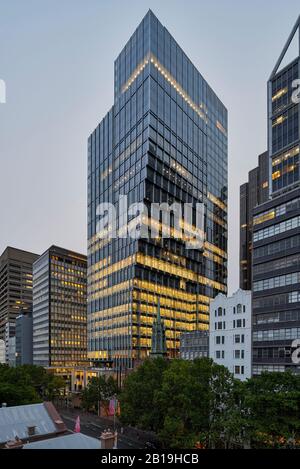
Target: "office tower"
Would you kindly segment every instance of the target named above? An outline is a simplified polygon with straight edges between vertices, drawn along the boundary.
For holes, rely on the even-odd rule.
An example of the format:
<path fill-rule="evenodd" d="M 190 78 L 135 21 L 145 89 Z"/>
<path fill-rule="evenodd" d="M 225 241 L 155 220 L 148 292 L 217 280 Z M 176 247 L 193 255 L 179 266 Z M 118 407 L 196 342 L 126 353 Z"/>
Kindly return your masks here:
<path fill-rule="evenodd" d="M 15 337 L 16 345 L 15 343 L 16 361 L 16 366 L 28 364 L 33 364 L 33 326 L 32 309 L 26 311 L 22 311 L 20 315 L 16 319 Z"/>
<path fill-rule="evenodd" d="M 31 309 L 32 303 L 32 269 L 33 263 L 38 257 L 38 255 L 11 247 L 7 247 L 2 254 L 0 258 L 0 339 L 3 339 L 8 347 L 9 340 L 15 336 L 15 321 L 21 310 Z M 6 357 L 8 361 L 8 348 L 6 350 Z"/>
<path fill-rule="evenodd" d="M 194 330 L 207 330 L 209 323 L 209 301 L 220 292 L 226 292 L 227 284 L 227 111 L 216 95 L 174 39 L 150 10 L 115 61 L 114 105 L 88 139 L 88 313 L 89 357 L 94 360 L 113 359 L 116 366 L 133 367 L 135 361 L 150 356 L 152 327 L 160 299 L 161 316 L 165 323 L 168 357 L 176 357 L 179 353 L 179 338 L 181 333 Z M 125 225 L 121 219 L 117 225 L 119 237 L 99 237 L 97 209 L 98 204 L 108 202 L 118 209 L 121 195 L 128 195 L 128 204 L 144 203 L 148 210 L 141 223 L 147 227 L 156 220 L 151 214 L 150 207 L 152 203 L 179 204 L 191 203 L 193 220 L 189 227 L 182 216 L 179 227 L 194 230 L 197 203 L 203 202 L 206 208 L 205 223 L 206 240 L 203 249 L 188 249 L 184 240 L 173 227 L 169 238 L 163 237 L 162 232 L 166 228 L 161 218 L 155 223 L 160 235 L 134 239 L 130 236 L 120 237 Z"/>
<path fill-rule="evenodd" d="M 300 197 L 299 153 L 300 140 L 299 123 L 300 92 L 297 99 L 296 80 L 300 78 L 300 59 L 299 55 L 300 39 L 299 17 L 269 79 L 268 86 L 268 111 L 270 174 L 270 200 L 254 209 L 253 218 L 253 374 L 259 374 L 264 371 L 282 371 L 289 370 L 300 373 L 300 365 L 294 355 L 296 347 L 295 339 L 300 339 Z"/>
<path fill-rule="evenodd" d="M 209 331 L 198 330 L 184 333 L 180 336 L 180 358 L 187 360 L 193 360 L 197 358 L 209 357 Z"/>
<path fill-rule="evenodd" d="M 245 291 L 240 289 L 230 297 L 220 294 L 211 302 L 210 307 L 209 353 L 211 358 L 220 365 L 227 367 L 234 377 L 243 381 L 251 377 L 251 367 L 252 319 L 251 296 L 251 291 Z"/>
<path fill-rule="evenodd" d="M 268 152 L 265 152 L 258 157 L 258 166 L 248 173 L 248 182 L 247 182 L 240 186 L 240 288 L 246 290 L 251 290 L 252 286 L 252 272 L 251 268 L 252 264 L 252 249 L 253 211 L 254 207 L 268 200 L 269 196 L 269 157 Z"/>
<path fill-rule="evenodd" d="M 87 284 L 86 275 L 87 263 L 86 256 L 52 245 L 45 253 L 38 258 L 33 267 L 33 364 L 55 368 L 63 368 L 87 365 L 87 353 Z"/>

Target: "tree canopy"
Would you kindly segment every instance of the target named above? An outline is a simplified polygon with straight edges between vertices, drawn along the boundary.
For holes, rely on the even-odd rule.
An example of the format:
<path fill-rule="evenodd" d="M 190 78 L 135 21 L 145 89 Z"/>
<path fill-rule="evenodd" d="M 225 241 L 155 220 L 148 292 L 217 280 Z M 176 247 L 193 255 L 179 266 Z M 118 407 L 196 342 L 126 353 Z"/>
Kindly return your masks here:
<path fill-rule="evenodd" d="M 0 403 L 6 402 L 9 406 L 30 404 L 48 400 L 52 400 L 59 395 L 61 391 L 65 386 L 64 380 L 60 377 L 54 375 L 48 372 L 42 367 L 31 365 L 26 365 L 14 367 L 9 367 L 6 365 L 0 365 Z"/>
<path fill-rule="evenodd" d="M 122 423 L 153 431 L 158 435 L 164 447 L 173 448 L 184 448 L 203 447 L 207 448 L 258 447 L 273 447 L 300 446 L 300 377 L 289 373 L 266 373 L 243 382 L 236 380 L 227 368 L 217 365 L 211 359 L 204 358 L 193 361 L 154 359 L 147 360 L 127 378 L 120 396 Z"/>
<path fill-rule="evenodd" d="M 87 386 L 82 393 L 82 403 L 83 407 L 87 410 L 94 410 L 98 411 L 99 403 L 104 402 L 106 403 L 115 396 L 116 396 L 118 392 L 118 388 L 117 383 L 112 377 L 108 377 L 107 379 L 103 376 L 99 376 L 91 379 Z"/>

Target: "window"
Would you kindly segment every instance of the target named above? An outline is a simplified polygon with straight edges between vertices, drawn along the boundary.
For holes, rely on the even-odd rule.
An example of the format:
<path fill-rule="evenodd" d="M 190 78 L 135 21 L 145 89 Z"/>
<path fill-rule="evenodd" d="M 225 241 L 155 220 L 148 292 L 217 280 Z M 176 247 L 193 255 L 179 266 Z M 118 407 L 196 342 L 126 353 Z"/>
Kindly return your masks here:
<path fill-rule="evenodd" d="M 238 375 L 240 374 L 240 366 L 236 366 L 234 367 L 235 371 L 235 374 Z"/>
<path fill-rule="evenodd" d="M 241 342 L 241 338 L 240 335 L 235 335 L 235 339 L 234 340 L 236 344 L 240 343 Z"/>

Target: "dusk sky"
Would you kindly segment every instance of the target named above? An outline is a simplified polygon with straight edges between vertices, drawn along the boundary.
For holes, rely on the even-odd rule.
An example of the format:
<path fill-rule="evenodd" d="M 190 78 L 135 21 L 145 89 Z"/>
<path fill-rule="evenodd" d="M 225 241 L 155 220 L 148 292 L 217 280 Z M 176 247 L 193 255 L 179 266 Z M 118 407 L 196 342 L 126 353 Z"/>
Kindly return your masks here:
<path fill-rule="evenodd" d="M 246 181 L 248 171 L 256 166 L 258 154 L 266 150 L 266 82 L 300 12 L 299 0 L 278 1 L 200 0 L 121 0 L 0 0 L 0 79 L 5 80 L 7 88 L 7 103 L 0 105 L 0 252 L 8 245 L 42 254 L 52 244 L 86 253 L 86 195 L 87 173 L 86 150 L 88 136 L 113 104 L 113 62 L 149 8 L 153 11 L 174 37 L 228 109 L 229 119 L 229 292 L 238 288 L 239 268 L 239 185 Z"/>

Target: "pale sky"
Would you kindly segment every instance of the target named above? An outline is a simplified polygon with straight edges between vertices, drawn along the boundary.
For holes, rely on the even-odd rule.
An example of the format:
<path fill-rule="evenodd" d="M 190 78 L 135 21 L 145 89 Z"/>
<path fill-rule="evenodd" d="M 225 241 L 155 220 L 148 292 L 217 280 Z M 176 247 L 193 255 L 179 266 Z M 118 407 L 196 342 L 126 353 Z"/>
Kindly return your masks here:
<path fill-rule="evenodd" d="M 40 254 L 53 244 L 86 253 L 86 143 L 88 136 L 113 104 L 113 62 L 149 8 L 153 11 L 174 37 L 226 106 L 229 114 L 229 291 L 239 288 L 239 185 L 246 181 L 248 171 L 257 165 L 257 155 L 266 150 L 266 82 L 300 12 L 299 0 L 271 0 L 148 0 L 0 0 L 0 79 L 5 80 L 7 88 L 7 104 L 0 104 L 0 253 L 8 244 Z"/>

